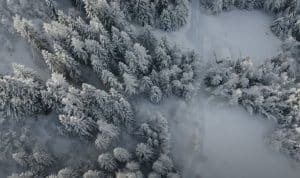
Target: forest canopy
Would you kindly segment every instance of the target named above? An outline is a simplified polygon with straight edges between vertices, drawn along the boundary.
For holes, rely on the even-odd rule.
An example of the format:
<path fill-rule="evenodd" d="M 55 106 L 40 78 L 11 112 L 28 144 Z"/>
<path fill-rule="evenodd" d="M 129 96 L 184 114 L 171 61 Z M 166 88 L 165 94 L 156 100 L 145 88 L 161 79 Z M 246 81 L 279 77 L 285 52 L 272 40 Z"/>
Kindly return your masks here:
<path fill-rule="evenodd" d="M 208 62 L 203 61 L 200 54 L 196 51 L 185 49 L 171 42 L 165 37 L 159 38 L 157 33 L 176 31 L 188 24 L 190 1 L 183 0 L 72 0 L 69 10 L 61 9 L 55 0 L 5 0 L 0 3 L 0 22 L 7 32 L 18 35 L 27 41 L 36 57 L 45 65 L 50 74 L 46 79 L 41 78 L 35 70 L 20 64 L 13 64 L 11 73 L 0 74 L 0 166 L 4 168 L 0 173 L 0 177 L 19 178 L 78 178 L 122 177 L 141 178 L 180 178 L 182 170 L 175 161 L 172 152 L 172 134 L 168 117 L 159 111 L 153 112 L 149 107 L 149 112 L 138 114 L 137 100 L 145 100 L 158 107 L 171 97 L 189 102 L 202 90 L 212 95 L 224 98 L 232 104 L 240 105 L 252 114 L 259 114 L 276 121 L 277 129 L 267 140 L 275 148 L 300 161 L 300 129 L 299 49 L 300 29 L 298 0 L 200 0 L 201 7 L 214 14 L 219 14 L 236 8 L 249 10 L 258 9 L 268 12 L 275 18 L 270 28 L 283 42 L 282 53 L 267 60 L 259 66 L 254 66 L 251 58 L 243 58 L 236 60 L 216 58 Z"/>

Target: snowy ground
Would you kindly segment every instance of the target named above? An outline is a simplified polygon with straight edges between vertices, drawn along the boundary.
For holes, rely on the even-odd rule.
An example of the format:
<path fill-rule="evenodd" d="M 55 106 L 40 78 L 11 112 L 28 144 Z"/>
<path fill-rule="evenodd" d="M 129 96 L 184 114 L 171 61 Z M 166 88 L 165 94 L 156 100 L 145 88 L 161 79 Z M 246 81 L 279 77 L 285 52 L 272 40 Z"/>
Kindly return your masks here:
<path fill-rule="evenodd" d="M 185 113 L 192 113 L 192 117 L 186 120 L 188 121 L 177 128 L 175 127 L 179 140 L 176 141 L 176 153 L 192 153 L 189 155 L 181 155 L 176 154 L 179 161 L 177 162 L 182 162 L 185 167 L 185 173 L 186 177 L 194 177 L 197 172 L 203 178 L 284 178 L 299 178 L 300 174 L 300 170 L 295 167 L 295 163 L 283 155 L 272 151 L 263 141 L 264 137 L 272 128 L 272 123 L 268 122 L 257 116 L 250 116 L 247 112 L 240 108 L 236 107 L 225 107 L 213 102 L 209 102 L 202 97 L 198 97 L 197 104 L 190 105 Z M 184 135 L 188 138 L 192 138 L 190 133 L 187 133 L 188 127 L 191 130 L 196 130 L 195 125 L 195 121 L 205 119 L 199 122 L 204 125 L 204 141 L 201 153 L 204 159 L 201 158 L 201 155 L 195 159 L 195 153 L 191 152 L 185 152 L 186 148 L 182 147 L 181 141 Z M 199 105 L 203 108 L 199 112 Z M 187 139 L 191 143 L 196 141 Z M 182 160 L 180 158 L 189 158 Z M 194 159 L 193 163 L 190 162 Z"/>
<path fill-rule="evenodd" d="M 36 54 L 33 51 L 29 44 L 24 40 L 18 37 L 14 37 L 12 36 L 3 29 L 0 28 L 0 73 L 3 74 L 10 73 L 12 70 L 12 63 L 18 63 L 24 65 L 33 69 L 37 72 L 42 79 L 45 79 L 49 77 L 49 72 L 45 65 L 45 64 L 41 58 Z"/>
<path fill-rule="evenodd" d="M 251 57 L 257 64 L 262 62 L 264 59 L 269 58 L 278 54 L 280 50 L 281 42 L 276 36 L 274 36 L 270 30 L 270 26 L 272 18 L 264 13 L 265 12 L 257 11 L 236 10 L 229 12 L 225 12 L 217 16 L 211 15 L 207 15 L 199 10 L 199 1 L 192 1 L 192 10 L 189 22 L 187 26 L 179 31 L 167 35 L 171 38 L 171 40 L 183 46 L 196 49 L 206 61 L 213 59 L 217 56 L 219 58 L 227 58 L 236 59 L 242 57 Z"/>
<path fill-rule="evenodd" d="M 207 158 L 206 160 L 199 169 L 203 178 L 300 178 L 300 171 L 296 164 L 283 155 L 271 151 L 269 147 L 266 146 L 263 140 L 263 136 L 270 130 L 270 123 L 264 122 L 261 120 L 264 118 L 249 116 L 244 110 L 237 108 L 223 108 L 209 107 L 209 104 L 205 112 L 207 115 L 205 125 L 204 149 L 203 153 Z"/>

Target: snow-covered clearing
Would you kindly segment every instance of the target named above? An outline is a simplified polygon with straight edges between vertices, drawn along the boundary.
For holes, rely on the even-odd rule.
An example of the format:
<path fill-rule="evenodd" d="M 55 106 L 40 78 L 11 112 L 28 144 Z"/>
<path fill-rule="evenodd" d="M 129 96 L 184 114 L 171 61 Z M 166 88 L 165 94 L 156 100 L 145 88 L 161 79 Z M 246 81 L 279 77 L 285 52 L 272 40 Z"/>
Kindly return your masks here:
<path fill-rule="evenodd" d="M 242 57 L 251 57 L 257 64 L 261 63 L 264 59 L 269 58 L 278 54 L 280 50 L 281 42 L 277 37 L 272 34 L 269 27 L 272 21 L 272 17 L 261 11 L 234 10 L 229 12 L 225 12 L 216 16 L 214 15 L 207 15 L 199 10 L 199 1 L 192 1 L 192 10 L 189 21 L 187 26 L 183 28 L 179 31 L 168 34 L 169 39 L 178 44 L 187 47 L 196 49 L 201 55 L 205 61 L 215 59 L 215 57 L 236 59 Z"/>

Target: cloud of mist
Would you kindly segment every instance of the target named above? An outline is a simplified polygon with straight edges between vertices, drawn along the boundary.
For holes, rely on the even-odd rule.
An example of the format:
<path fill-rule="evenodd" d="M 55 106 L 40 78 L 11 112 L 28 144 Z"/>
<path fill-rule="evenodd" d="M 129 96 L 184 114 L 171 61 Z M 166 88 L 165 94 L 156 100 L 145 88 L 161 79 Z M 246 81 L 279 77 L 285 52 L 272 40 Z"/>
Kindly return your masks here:
<path fill-rule="evenodd" d="M 36 149 L 41 149 L 50 154 L 54 162 L 54 163 L 49 169 L 49 171 L 54 173 L 59 171 L 61 168 L 70 166 L 78 169 L 78 170 L 86 168 L 91 169 L 95 169 L 94 164 L 95 159 L 99 155 L 99 151 L 91 143 L 87 142 L 85 143 L 77 138 L 67 136 L 60 133 L 57 114 L 51 113 L 52 114 L 24 118 L 25 122 L 19 122 L 11 121 L 1 126 L 0 141 L 0 148 L 1 152 L 0 159 L 0 177 L 3 178 L 11 175 L 11 173 L 21 172 L 25 170 L 12 159 L 12 154 L 24 151 L 30 154 L 34 153 Z M 6 148 L 6 151 L 2 150 Z"/>
<path fill-rule="evenodd" d="M 161 106 L 155 106 L 147 102 L 143 101 L 138 104 L 138 110 L 140 114 L 148 111 L 152 112 L 159 111 L 168 119 L 172 136 L 172 149 L 175 162 L 182 171 L 184 178 L 246 178 L 298 178 L 300 175 L 300 170 L 296 167 L 294 162 L 282 154 L 272 151 L 264 141 L 264 137 L 271 132 L 274 127 L 274 123 L 258 116 L 252 116 L 239 107 L 229 106 L 221 101 L 211 101 L 204 95 L 199 95 L 190 103 L 186 103 L 178 99 L 173 98 L 166 101 Z"/>

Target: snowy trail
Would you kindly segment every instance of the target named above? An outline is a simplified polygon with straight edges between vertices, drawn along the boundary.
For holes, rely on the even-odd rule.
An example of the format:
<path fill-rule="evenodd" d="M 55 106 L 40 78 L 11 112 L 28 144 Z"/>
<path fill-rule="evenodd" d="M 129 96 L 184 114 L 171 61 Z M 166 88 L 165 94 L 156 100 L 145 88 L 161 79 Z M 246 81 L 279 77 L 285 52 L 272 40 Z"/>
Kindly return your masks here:
<path fill-rule="evenodd" d="M 191 104 L 187 105 L 172 100 L 168 102 L 162 107 L 166 114 L 177 110 L 176 114 L 170 116 L 172 124 L 172 132 L 174 136 L 174 153 L 176 161 L 184 168 L 183 177 L 220 178 L 300 178 L 300 169 L 294 165 L 295 163 L 287 157 L 271 150 L 264 142 L 264 136 L 273 129 L 273 124 L 258 116 L 251 116 L 240 107 L 228 107 L 226 103 L 218 102 L 210 102 L 208 97 L 204 94 L 195 99 Z M 189 24 L 184 28 L 177 32 L 166 34 L 171 41 L 182 46 L 182 48 L 191 48 L 199 52 L 204 61 L 208 61 L 218 57 L 227 57 L 235 59 L 248 56 L 252 58 L 256 64 L 260 64 L 267 58 L 274 56 L 279 52 L 281 41 L 274 36 L 270 31 L 269 26 L 272 18 L 259 11 L 246 11 L 236 10 L 216 16 L 206 15 L 199 10 L 199 0 L 193 0 L 191 5 L 192 11 Z M 199 138 L 203 138 L 201 156 L 195 146 Z M 202 133 L 200 129 L 204 130 L 204 135 L 196 136 L 198 129 Z"/>

